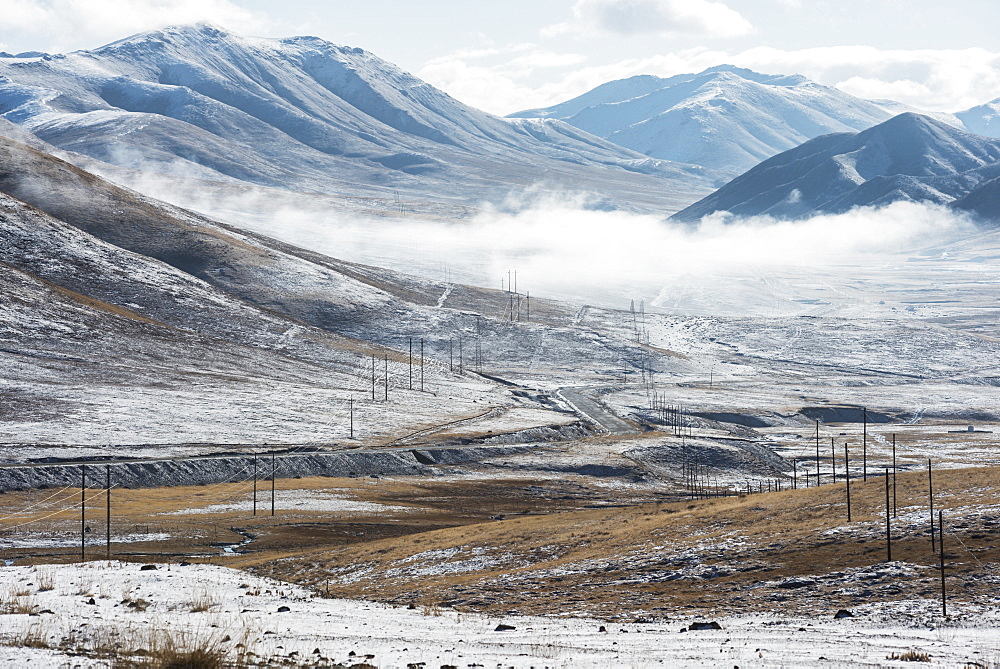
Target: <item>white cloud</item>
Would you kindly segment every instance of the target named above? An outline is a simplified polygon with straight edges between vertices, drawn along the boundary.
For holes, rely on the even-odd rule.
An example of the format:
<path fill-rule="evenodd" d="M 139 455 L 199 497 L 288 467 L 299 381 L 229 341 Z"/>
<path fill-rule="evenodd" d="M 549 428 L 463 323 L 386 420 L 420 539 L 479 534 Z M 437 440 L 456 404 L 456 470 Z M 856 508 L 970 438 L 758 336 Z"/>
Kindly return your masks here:
<path fill-rule="evenodd" d="M 929 111 L 958 111 L 1000 96 L 1000 54 L 980 48 L 953 50 L 889 50 L 866 46 L 837 46 L 788 51 L 763 47 L 748 50 L 733 56 L 734 64 L 776 72 L 797 72 L 824 84 L 837 86 L 847 92 L 864 97 L 889 98 Z"/>
<path fill-rule="evenodd" d="M 439 280 L 447 266 L 452 280 L 490 286 L 510 269 L 517 268 L 521 285 L 535 295 L 557 296 L 597 304 L 611 304 L 627 295 L 653 295 L 678 278 L 747 274 L 758 277 L 761 269 L 794 266 L 840 268 L 854 282 L 858 266 L 875 266 L 902 262 L 914 252 L 965 238 L 976 229 L 964 216 L 940 206 L 901 201 L 881 208 L 857 208 L 840 215 L 823 214 L 792 222 L 765 217 L 740 218 L 721 212 L 692 225 L 675 223 L 658 216 L 592 209 L 593 197 L 585 193 L 554 193 L 532 188 L 497 207 L 484 206 L 476 216 L 458 223 L 414 218 L 369 220 L 333 210 L 281 206 L 263 193 L 252 193 L 233 198 L 212 197 L 201 202 L 177 202 L 295 244 L 347 260 L 385 266 L 407 267 L 407 271 Z M 191 193 L 179 194 L 165 181 L 159 187 L 167 198 L 191 197 Z M 158 193 L 147 183 L 143 190 Z"/>
<path fill-rule="evenodd" d="M 210 21 L 239 32 L 260 33 L 273 26 L 273 22 L 263 14 L 242 8 L 230 0 L 4 0 L 2 20 L 5 40 L 36 44 L 35 49 L 54 52 L 83 48 L 92 48 L 134 33 L 160 28 L 166 25 Z"/>
<path fill-rule="evenodd" d="M 753 26 L 739 13 L 721 2 L 706 0 L 578 0 L 573 8 L 574 17 L 572 21 L 543 29 L 543 35 L 548 36 L 569 33 L 621 35 L 654 34 L 674 35 L 681 34 L 718 37 L 733 37 L 753 32 Z"/>
<path fill-rule="evenodd" d="M 957 112 L 1000 97 L 1000 53 L 978 48 L 955 50 L 891 50 L 851 45 L 792 50 L 758 47 L 740 51 L 697 48 L 601 63 L 572 54 L 563 67 L 557 54 L 534 47 L 529 52 L 543 55 L 553 66 L 540 75 L 539 67 L 516 67 L 514 61 L 528 54 L 498 48 L 490 57 L 467 58 L 459 53 L 433 61 L 418 74 L 469 104 L 500 114 L 556 104 L 581 94 L 605 82 L 641 74 L 665 76 L 697 72 L 716 65 L 731 64 L 766 73 L 801 74 L 813 80 L 863 98 L 890 99 L 927 111 Z"/>
<path fill-rule="evenodd" d="M 527 82 L 540 78 L 559 80 L 566 76 L 565 70 L 582 64 L 587 57 L 573 53 L 557 53 L 529 44 L 516 44 L 501 48 L 467 50 L 431 60 L 417 74 L 426 81 L 445 90 L 454 97 L 479 108 L 495 113 L 502 114 L 550 103 L 565 87 L 556 83 L 536 88 Z"/>

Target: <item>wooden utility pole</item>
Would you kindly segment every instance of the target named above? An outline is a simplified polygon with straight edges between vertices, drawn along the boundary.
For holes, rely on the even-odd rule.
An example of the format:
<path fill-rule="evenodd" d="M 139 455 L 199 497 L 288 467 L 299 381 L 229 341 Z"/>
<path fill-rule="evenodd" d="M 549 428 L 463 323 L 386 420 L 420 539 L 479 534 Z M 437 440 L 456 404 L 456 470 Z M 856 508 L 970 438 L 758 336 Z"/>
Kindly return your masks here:
<path fill-rule="evenodd" d="M 386 352 L 384 355 L 384 380 L 385 384 L 384 393 L 384 401 L 388 401 L 389 380 L 388 373 L 388 356 Z"/>
<path fill-rule="evenodd" d="M 376 384 L 376 373 L 375 368 L 376 360 L 374 352 L 372 353 L 371 364 L 372 369 L 371 372 L 371 385 L 372 401 L 374 402 L 376 398 L 375 394 Z"/>
<path fill-rule="evenodd" d="M 836 482 L 836 473 L 835 458 L 836 460 L 835 451 L 835 446 L 834 437 L 831 436 L 831 467 L 832 483 L 835 484 Z"/>
<path fill-rule="evenodd" d="M 409 384 L 408 389 L 412 391 L 413 387 L 413 344 L 412 337 L 408 338 L 409 348 Z"/>
<path fill-rule="evenodd" d="M 849 457 L 848 442 L 845 442 L 844 448 L 845 458 L 845 471 L 846 493 L 848 523 L 852 521 L 851 512 L 850 481 L 849 462 Z"/>
<path fill-rule="evenodd" d="M 464 374 L 464 363 L 463 346 L 463 342 L 462 337 L 458 337 L 459 351 L 459 373 L 460 375 Z"/>
<path fill-rule="evenodd" d="M 530 290 L 526 294 L 526 321 L 530 322 Z"/>
<path fill-rule="evenodd" d="M 271 458 L 271 516 L 275 516 L 275 478 L 276 472 L 275 455 L 272 451 Z"/>
<path fill-rule="evenodd" d="M 422 337 L 420 340 L 420 391 L 423 392 L 424 390 L 424 340 Z"/>
<path fill-rule="evenodd" d="M 353 396 L 349 400 L 349 431 L 350 429 L 349 435 L 352 440 L 354 438 L 353 419 Z"/>
<path fill-rule="evenodd" d="M 449 340 L 449 371 L 453 373 L 454 372 L 453 347 L 453 340 L 451 337 Z"/>
<path fill-rule="evenodd" d="M 86 527 L 85 514 L 86 492 L 86 466 L 81 464 L 81 501 L 80 505 L 81 519 L 81 543 L 80 547 L 81 551 L 81 562 L 85 561 L 85 539 Z"/>
<path fill-rule="evenodd" d="M 885 470 L 885 508 L 886 518 L 885 522 L 886 530 L 887 556 L 887 562 L 892 562 L 891 541 L 890 508 L 890 477 L 888 466 Z"/>
<path fill-rule="evenodd" d="M 106 559 L 110 560 L 111 554 L 111 493 L 110 470 L 110 465 L 105 465 L 106 472 Z"/>
<path fill-rule="evenodd" d="M 797 458 L 793 458 L 793 489 L 797 489 Z"/>
<path fill-rule="evenodd" d="M 256 452 L 253 456 L 253 516 L 256 516 L 257 508 L 257 491 L 258 469 L 257 454 L 256 456 Z"/>

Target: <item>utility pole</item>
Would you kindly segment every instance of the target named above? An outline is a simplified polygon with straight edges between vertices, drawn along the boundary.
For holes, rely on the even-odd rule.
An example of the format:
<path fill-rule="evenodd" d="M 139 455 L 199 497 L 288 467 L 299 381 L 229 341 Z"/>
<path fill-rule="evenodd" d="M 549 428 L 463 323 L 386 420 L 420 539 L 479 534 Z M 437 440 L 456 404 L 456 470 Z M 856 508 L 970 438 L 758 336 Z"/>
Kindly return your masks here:
<path fill-rule="evenodd" d="M 273 517 L 275 514 L 275 476 L 276 472 L 275 459 L 275 455 L 272 451 L 271 458 L 271 516 Z"/>
<path fill-rule="evenodd" d="M 424 390 L 424 340 L 422 337 L 420 340 L 420 391 L 423 392 Z"/>
<path fill-rule="evenodd" d="M 384 399 L 387 403 L 388 399 L 389 382 L 388 371 L 388 357 L 387 352 L 384 355 L 384 378 L 385 382 L 384 395 Z"/>
<path fill-rule="evenodd" d="M 86 492 L 86 466 L 81 464 L 81 504 L 80 508 L 81 512 L 81 562 L 85 561 L 85 539 L 86 527 L 85 514 Z"/>
<path fill-rule="evenodd" d="M 409 346 L 409 390 L 413 390 L 413 344 L 412 337 L 408 338 Z"/>
<path fill-rule="evenodd" d="M 349 428 L 350 430 L 349 435 L 352 440 L 354 438 L 353 419 L 353 396 L 349 400 Z"/>
<path fill-rule="evenodd" d="M 463 342 L 462 337 L 458 337 L 459 351 L 459 373 L 460 375 L 464 374 L 464 365 L 463 346 Z"/>
<path fill-rule="evenodd" d="M 835 447 L 834 438 L 835 437 L 831 436 L 831 465 L 832 483 L 835 484 L 836 482 L 835 451 Z"/>
<path fill-rule="evenodd" d="M 371 385 L 372 401 L 374 402 L 376 398 L 375 396 L 376 382 L 375 359 L 375 355 L 373 351 L 371 361 L 372 365 L 371 378 Z"/>
<path fill-rule="evenodd" d="M 255 452 L 253 455 L 253 516 L 256 516 L 257 510 L 257 491 L 258 469 L 257 455 Z"/>
<path fill-rule="evenodd" d="M 890 510 L 890 481 L 889 468 L 885 467 L 885 496 L 886 522 L 885 520 L 886 530 L 887 556 L 887 562 L 892 562 L 891 541 Z"/>
<path fill-rule="evenodd" d="M 110 471 L 110 465 L 105 465 L 106 472 L 106 559 L 110 561 L 111 553 L 111 494 Z"/>
<path fill-rule="evenodd" d="M 526 294 L 526 321 L 530 322 L 530 290 Z"/>

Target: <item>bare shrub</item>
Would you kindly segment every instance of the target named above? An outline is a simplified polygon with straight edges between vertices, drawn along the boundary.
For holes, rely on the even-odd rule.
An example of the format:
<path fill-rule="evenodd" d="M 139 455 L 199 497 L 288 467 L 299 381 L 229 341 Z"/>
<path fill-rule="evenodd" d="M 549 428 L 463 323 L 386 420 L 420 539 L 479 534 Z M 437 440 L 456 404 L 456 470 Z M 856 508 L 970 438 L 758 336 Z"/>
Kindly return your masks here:
<path fill-rule="evenodd" d="M 37 592 L 45 592 L 55 590 L 55 582 L 54 577 L 51 571 L 46 570 L 37 572 Z"/>
<path fill-rule="evenodd" d="M 894 652 L 885 659 L 914 662 L 931 662 L 930 654 L 924 652 L 920 652 L 913 650 L 908 650 L 901 654 Z"/>
<path fill-rule="evenodd" d="M 191 612 L 204 612 L 208 611 L 217 603 L 209 590 L 205 589 L 200 592 L 191 603 Z"/>

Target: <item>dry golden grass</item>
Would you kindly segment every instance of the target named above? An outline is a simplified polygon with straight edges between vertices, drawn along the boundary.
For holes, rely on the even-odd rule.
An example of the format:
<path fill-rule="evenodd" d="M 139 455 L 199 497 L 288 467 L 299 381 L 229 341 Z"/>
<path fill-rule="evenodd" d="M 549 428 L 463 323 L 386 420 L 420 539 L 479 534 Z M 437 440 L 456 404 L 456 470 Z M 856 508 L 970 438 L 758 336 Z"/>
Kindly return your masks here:
<path fill-rule="evenodd" d="M 594 479 L 566 475 L 558 479 L 287 479 L 276 482 L 278 493 L 321 492 L 386 506 L 349 514 L 285 509 L 269 516 L 269 483 L 261 482 L 258 517 L 246 511 L 186 512 L 250 497 L 248 484 L 114 491 L 114 532 L 166 532 L 172 540 L 116 546 L 114 556 L 150 561 L 158 554 L 204 554 L 217 556 L 199 559 L 244 568 L 317 587 L 333 596 L 359 597 L 431 607 L 447 601 L 462 609 L 496 612 L 562 613 L 571 611 L 611 617 L 670 611 L 799 607 L 847 607 L 873 597 L 935 597 L 934 574 L 920 567 L 937 564 L 926 531 L 926 477 L 923 471 L 899 475 L 897 495 L 901 515 L 911 514 L 912 526 L 896 520 L 893 558 L 917 565 L 910 580 L 860 584 L 823 576 L 873 567 L 886 560 L 883 533 L 884 490 L 882 478 L 852 482 L 853 522 L 848 525 L 843 484 L 745 497 L 649 503 L 659 497 L 648 490 L 595 484 Z M 963 577 L 987 573 L 999 560 L 1000 526 L 974 514 L 975 507 L 992 508 L 1000 490 L 1000 468 L 935 471 L 936 504 L 965 546 L 947 536 L 949 573 Z M 39 523 L 43 530 L 79 531 L 78 516 L 72 512 Z M 5 495 L 4 503 L 17 508 L 52 494 L 50 490 Z M 39 562 L 77 559 L 78 549 L 40 551 L 32 559 Z M 976 579 L 955 579 L 955 597 L 977 598 Z M 247 534 L 255 536 L 243 555 L 223 555 L 218 543 L 240 543 Z M 808 587 L 785 589 L 775 584 L 790 578 L 812 579 Z M 6 555 L 25 559 L 24 551 L 8 550 Z M 626 505 L 619 508 L 584 508 L 609 504 Z M 0 525 L 17 524 L 24 519 L 0 520 Z M 687 573 L 694 565 L 711 573 Z M 103 557 L 103 548 L 92 549 L 94 557 Z"/>
<path fill-rule="evenodd" d="M 848 525 L 843 484 L 754 496 L 570 512 L 450 528 L 329 549 L 237 558 L 234 564 L 310 584 L 331 580 L 332 596 L 361 597 L 396 602 L 438 599 L 477 610 L 552 613 L 583 609 L 606 616 L 626 611 L 680 608 L 716 609 L 731 606 L 774 606 L 773 602 L 796 602 L 799 591 L 766 590 L 770 601 L 748 592 L 762 583 L 866 568 L 885 561 L 883 480 L 852 481 L 853 522 Z M 998 526 L 971 526 L 965 506 L 992 505 L 999 491 L 997 468 L 936 471 L 937 508 L 945 509 L 946 526 L 960 521 L 968 525 L 959 536 L 975 557 L 947 535 L 949 568 L 956 574 L 971 573 L 1000 559 Z M 893 558 L 932 567 L 937 559 L 922 526 L 896 532 Z M 926 477 L 916 473 L 898 477 L 898 507 L 923 508 L 926 503 Z M 833 585 L 802 590 L 817 597 L 804 605 L 825 607 L 855 604 L 856 600 Z M 699 564 L 717 567 L 721 577 L 673 578 L 685 564 L 675 557 L 685 552 L 696 556 Z M 884 588 L 876 596 L 895 598 L 936 593 L 935 587 L 916 577 L 894 592 Z M 368 573 L 351 576 L 361 568 Z"/>
<path fill-rule="evenodd" d="M 134 535 L 128 544 L 112 543 L 112 558 L 156 561 L 156 555 L 213 554 L 222 556 L 221 544 L 240 544 L 248 533 L 255 537 L 247 550 L 268 555 L 409 535 L 446 527 L 482 522 L 497 514 L 539 513 L 579 508 L 579 504 L 607 498 L 614 491 L 581 489 L 570 476 L 563 500 L 555 501 L 536 492 L 543 487 L 552 487 L 552 481 L 527 479 L 512 483 L 482 485 L 480 481 L 393 480 L 389 479 L 318 477 L 276 480 L 278 507 L 276 515 L 270 517 L 270 481 L 258 482 L 258 516 L 245 509 L 222 509 L 196 514 L 216 505 L 248 504 L 253 491 L 250 483 L 144 489 L 114 489 L 112 496 L 112 538 Z M 19 491 L 3 495 L 3 509 L 10 517 L 0 518 L 0 530 L 28 522 L 15 535 L 23 540 L 47 540 L 57 534 L 68 538 L 69 547 L 44 549 L 6 549 L 0 556 L 31 562 L 75 561 L 80 553 L 74 537 L 79 537 L 78 489 L 60 492 L 53 501 L 65 499 L 70 508 L 53 516 L 50 506 L 41 506 L 24 514 L 12 513 L 52 497 L 58 490 Z M 340 513 L 281 508 L 281 498 L 301 492 L 398 507 L 391 511 L 377 507 L 372 510 Z M 92 538 L 104 538 L 104 496 L 94 491 L 97 496 L 87 514 Z M 168 541 L 143 541 L 137 536 L 149 532 L 170 535 Z M 103 545 L 87 547 L 88 558 L 104 558 L 106 549 Z"/>
<path fill-rule="evenodd" d="M 894 660 L 914 662 L 930 662 L 931 658 L 928 653 L 911 650 L 901 653 L 892 653 L 885 658 L 889 660 Z"/>

